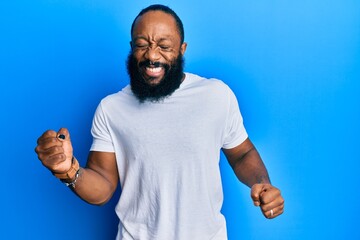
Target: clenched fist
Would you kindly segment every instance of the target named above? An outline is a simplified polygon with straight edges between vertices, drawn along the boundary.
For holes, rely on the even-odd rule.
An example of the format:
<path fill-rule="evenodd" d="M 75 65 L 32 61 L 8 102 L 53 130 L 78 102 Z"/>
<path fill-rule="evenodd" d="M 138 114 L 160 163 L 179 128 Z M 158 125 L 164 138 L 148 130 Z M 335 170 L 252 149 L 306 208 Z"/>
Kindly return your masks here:
<path fill-rule="evenodd" d="M 283 213 L 284 209 L 284 200 L 282 196 L 281 195 L 280 190 L 276 188 L 270 184 L 254 184 L 251 189 L 251 196 L 253 200 L 255 206 L 260 206 L 262 212 L 265 217 L 271 219 L 276 217 Z"/>
<path fill-rule="evenodd" d="M 39 159 L 45 167 L 46 167 L 53 173 L 64 173 L 68 171 L 71 167 L 72 163 L 73 151 L 72 145 L 70 139 L 70 134 L 66 128 L 61 128 L 58 132 L 52 131 L 54 130 L 49 130 L 45 132 L 41 135 L 37 141 L 38 146 L 34 149 L 37 154 Z"/>

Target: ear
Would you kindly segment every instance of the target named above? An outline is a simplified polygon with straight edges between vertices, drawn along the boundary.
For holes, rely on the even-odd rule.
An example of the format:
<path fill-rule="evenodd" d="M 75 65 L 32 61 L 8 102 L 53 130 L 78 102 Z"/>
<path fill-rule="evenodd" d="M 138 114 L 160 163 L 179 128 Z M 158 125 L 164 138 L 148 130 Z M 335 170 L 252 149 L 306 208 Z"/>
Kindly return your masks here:
<path fill-rule="evenodd" d="M 185 42 L 183 43 L 182 44 L 180 48 L 180 51 L 183 56 L 185 52 L 187 47 L 187 43 Z"/>

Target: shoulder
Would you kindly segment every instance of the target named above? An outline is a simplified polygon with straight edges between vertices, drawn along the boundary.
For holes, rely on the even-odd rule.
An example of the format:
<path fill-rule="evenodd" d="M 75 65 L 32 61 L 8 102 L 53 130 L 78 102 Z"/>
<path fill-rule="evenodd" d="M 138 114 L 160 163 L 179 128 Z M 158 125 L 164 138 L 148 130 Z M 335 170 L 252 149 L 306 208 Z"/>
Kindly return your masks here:
<path fill-rule="evenodd" d="M 121 112 L 125 112 L 129 109 L 133 108 L 137 106 L 138 102 L 135 97 L 132 93 L 130 87 L 131 86 L 126 86 L 121 90 L 115 93 L 109 95 L 103 98 L 98 105 L 97 110 L 97 114 L 103 114 L 107 116 L 114 116 L 120 113 Z"/>
<path fill-rule="evenodd" d="M 131 91 L 130 85 L 128 85 L 124 87 L 124 88 L 117 92 L 116 93 L 110 94 L 103 98 L 100 103 L 102 105 L 111 105 L 115 103 L 117 104 L 121 102 L 123 102 L 127 99 L 131 99 L 134 97 Z"/>
<path fill-rule="evenodd" d="M 222 81 L 222 80 L 215 78 L 208 78 L 200 76 L 195 74 L 189 73 L 185 73 L 186 75 L 186 81 L 188 81 L 187 85 L 194 87 L 196 86 L 201 87 L 207 88 L 207 89 L 219 92 L 226 92 L 231 91 L 227 84 Z"/>
<path fill-rule="evenodd" d="M 233 98 L 235 97 L 233 92 L 227 84 L 221 80 L 216 78 L 207 78 L 203 77 L 193 74 L 186 73 L 186 81 L 188 81 L 183 88 L 185 92 L 192 93 L 192 96 L 194 96 L 194 99 L 199 99 L 203 102 L 224 106 L 229 105 Z"/>

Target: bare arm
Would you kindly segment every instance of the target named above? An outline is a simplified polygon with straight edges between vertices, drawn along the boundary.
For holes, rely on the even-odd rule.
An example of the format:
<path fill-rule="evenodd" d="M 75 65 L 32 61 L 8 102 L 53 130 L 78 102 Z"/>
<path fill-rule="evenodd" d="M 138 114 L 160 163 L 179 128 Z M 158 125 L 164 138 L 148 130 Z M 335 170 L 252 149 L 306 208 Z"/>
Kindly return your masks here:
<path fill-rule="evenodd" d="M 71 188 L 77 195 L 85 201 L 91 204 L 100 205 L 105 204 L 111 198 L 117 187 L 118 181 L 118 174 L 116 162 L 115 155 L 114 153 L 106 152 L 90 152 L 89 155 L 86 167 L 80 169 L 79 176 L 76 182 L 75 188 Z"/>
<path fill-rule="evenodd" d="M 237 177 L 241 182 L 250 187 L 257 183 L 270 183 L 269 175 L 263 162 L 258 152 L 255 147 L 249 139 L 246 139 L 243 143 L 234 148 L 230 149 L 223 149 L 223 151 L 235 173 Z"/>
<path fill-rule="evenodd" d="M 107 202 L 111 197 L 115 191 L 119 180 L 116 162 L 115 154 L 108 152 L 90 152 L 85 169 L 80 167 L 78 177 L 74 186 L 72 189 L 79 197 L 90 204 L 101 205 Z M 45 167 L 49 169 L 53 173 L 61 174 L 69 171 L 73 161 L 73 149 L 71 144 L 70 135 L 67 129 L 63 128 L 57 132 L 50 130 L 45 132 L 37 141 L 38 145 L 35 149 L 39 159 Z M 66 182 L 71 182 L 75 180 L 75 176 L 70 179 L 62 179 Z"/>
<path fill-rule="evenodd" d="M 267 218 L 274 218 L 283 213 L 284 209 L 284 200 L 281 195 L 280 190 L 273 186 L 271 184 L 267 170 L 258 152 L 250 140 L 246 139 L 243 143 L 232 149 L 223 149 L 223 151 L 235 173 L 238 179 L 243 183 L 251 188 L 251 197 L 255 206 L 260 206 L 263 215 Z"/>

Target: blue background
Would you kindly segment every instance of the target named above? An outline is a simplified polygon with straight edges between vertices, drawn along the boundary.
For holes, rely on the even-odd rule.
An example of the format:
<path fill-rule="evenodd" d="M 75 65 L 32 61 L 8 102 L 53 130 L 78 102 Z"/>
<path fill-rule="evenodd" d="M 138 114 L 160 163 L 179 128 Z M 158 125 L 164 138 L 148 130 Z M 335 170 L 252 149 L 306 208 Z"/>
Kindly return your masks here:
<path fill-rule="evenodd" d="M 239 183 L 223 157 L 221 161 L 225 197 L 223 211 L 227 218 L 229 239 L 360 239 L 358 224 L 359 213 L 360 153 L 359 147 L 360 120 L 360 0 L 249 1 L 195 1 L 159 1 L 172 7 L 183 20 L 188 48 L 186 54 L 186 70 L 207 77 L 216 77 L 227 83 L 237 95 L 248 132 L 267 165 L 273 184 L 280 188 L 286 200 L 286 212 L 275 220 L 266 220 L 257 208 L 252 205 L 248 188 Z M 153 1 L 73 0 L 1 0 L 0 5 L 0 21 L 1 161 L 1 212 L 0 239 L 114 239 L 118 222 L 113 209 L 120 192 L 105 206 L 97 207 L 84 203 L 49 173 L 37 159 L 34 150 L 38 136 L 47 129 L 57 129 L 64 126 L 70 130 L 76 155 L 84 166 L 91 142 L 90 128 L 93 114 L 98 103 L 103 97 L 120 89 L 128 83 L 124 62 L 129 51 L 130 25 L 139 11 Z"/>

